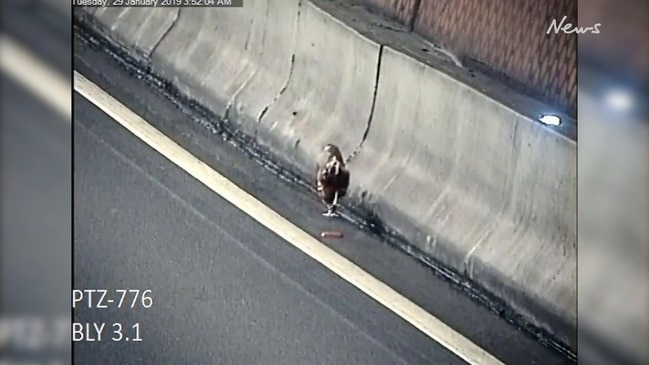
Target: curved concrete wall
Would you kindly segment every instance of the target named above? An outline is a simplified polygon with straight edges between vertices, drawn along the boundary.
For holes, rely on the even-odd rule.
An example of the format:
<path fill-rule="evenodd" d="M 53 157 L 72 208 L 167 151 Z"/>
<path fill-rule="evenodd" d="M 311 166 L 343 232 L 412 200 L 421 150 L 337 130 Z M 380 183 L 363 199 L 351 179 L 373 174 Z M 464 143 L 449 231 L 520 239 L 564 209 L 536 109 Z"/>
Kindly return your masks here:
<path fill-rule="evenodd" d="M 378 44 L 360 35 L 311 3 L 303 2 L 298 24 L 298 41 L 294 56 L 293 72 L 284 89 L 280 90 L 277 100 L 271 105 L 260 121 L 258 138 L 260 143 L 278 152 L 302 171 L 312 173 L 319 153 L 325 144 L 333 141 L 349 154 L 361 141 L 370 116 L 377 73 L 380 48 Z"/>
<path fill-rule="evenodd" d="M 104 32 L 108 33 L 113 39 L 126 47 L 142 58 L 150 58 L 152 52 L 176 20 L 178 16 L 179 9 L 163 9 L 159 8 L 155 9 L 119 7 L 107 7 L 105 8 L 92 8 L 88 9 L 90 14 L 92 14 Z"/>
<path fill-rule="evenodd" d="M 576 145 L 434 69 L 418 61 L 368 39 L 307 0 L 268 1 L 248 0 L 244 9 L 181 9 L 172 25 L 173 11 L 146 22 L 158 10 L 130 9 L 119 19 L 129 18 L 128 23 L 96 13 L 118 40 L 150 57 L 155 70 L 188 95 L 221 116 L 226 116 L 304 174 L 312 174 L 321 146 L 330 141 L 339 144 L 345 154 L 360 151 L 351 162 L 352 178 L 351 198 L 378 213 L 382 220 L 426 253 L 465 274 L 513 306 L 530 321 L 549 330 L 570 345 L 575 345 L 576 297 Z M 135 35 L 149 33 L 147 42 Z"/>
<path fill-rule="evenodd" d="M 281 154 L 298 169 L 311 171 L 322 146 L 330 141 L 336 141 L 344 151 L 351 151 L 360 143 L 370 115 L 378 67 L 380 45 L 361 36 L 308 1 L 290 0 L 274 6 L 264 1 L 247 2 L 244 9 L 219 9 L 209 12 L 199 9 L 182 8 L 176 22 L 159 44 L 151 56 L 154 68 L 163 76 L 172 81 L 182 92 L 206 106 L 218 115 L 225 116 L 240 125 L 244 132 L 257 137 L 259 143 Z"/>
<path fill-rule="evenodd" d="M 353 196 L 365 195 L 365 204 L 376 208 L 377 214 L 420 249 L 485 286 L 536 323 L 549 329 L 561 327 L 564 332 L 576 324 L 576 144 L 545 130 L 538 125 L 440 72 L 387 47 L 383 53 L 374 119 L 359 156 L 349 165 L 354 174 Z"/>
<path fill-rule="evenodd" d="M 254 123 L 263 110 L 272 102 L 289 77 L 292 64 L 291 60 L 295 47 L 296 30 L 299 7 L 299 0 L 286 0 L 271 4 L 265 0 L 246 1 L 246 8 L 215 9 L 185 8 L 181 9 L 176 25 L 170 30 L 152 55 L 153 66 L 160 74 L 170 80 L 183 92 L 218 114 L 236 120 L 245 117 L 246 123 L 242 122 L 248 133 L 254 131 Z"/>

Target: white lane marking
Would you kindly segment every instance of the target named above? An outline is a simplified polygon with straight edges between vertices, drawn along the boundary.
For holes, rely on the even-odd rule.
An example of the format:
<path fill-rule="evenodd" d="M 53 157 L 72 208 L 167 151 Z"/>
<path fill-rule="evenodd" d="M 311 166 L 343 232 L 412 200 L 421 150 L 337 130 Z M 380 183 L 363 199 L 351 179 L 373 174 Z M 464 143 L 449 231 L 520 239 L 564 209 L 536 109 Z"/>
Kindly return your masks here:
<path fill-rule="evenodd" d="M 428 336 L 448 349 L 471 365 L 503 364 L 499 360 L 382 282 L 375 278 L 304 231 L 265 205 L 194 156 L 76 71 L 74 71 L 74 89 L 137 137 L 213 191 L 297 248 L 405 320 Z"/>
<path fill-rule="evenodd" d="M 45 102 L 64 117 L 65 121 L 70 123 L 71 119 L 71 101 L 72 89 L 71 82 L 43 62 L 35 55 L 30 51 L 13 40 L 5 34 L 0 34 L 0 68 L 10 77 L 24 86 Z"/>

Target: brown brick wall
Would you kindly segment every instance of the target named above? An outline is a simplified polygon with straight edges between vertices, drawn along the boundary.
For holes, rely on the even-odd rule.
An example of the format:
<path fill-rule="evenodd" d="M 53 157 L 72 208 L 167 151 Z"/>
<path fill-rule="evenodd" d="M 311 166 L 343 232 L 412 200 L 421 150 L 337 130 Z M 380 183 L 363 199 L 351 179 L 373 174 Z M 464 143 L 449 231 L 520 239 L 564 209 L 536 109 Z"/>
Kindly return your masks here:
<path fill-rule="evenodd" d="M 417 11 L 416 8 L 418 4 L 421 0 L 360 0 L 374 8 L 381 10 L 387 17 L 398 20 L 402 24 L 409 24 L 413 22 Z"/>
<path fill-rule="evenodd" d="M 494 74 L 503 76 L 533 95 L 574 113 L 576 109 L 577 77 L 577 37 L 573 34 L 545 34 L 553 19 L 561 20 L 564 15 L 568 17 L 567 22 L 577 24 L 577 0 L 364 0 L 369 4 L 380 8 L 389 16 L 397 19 L 404 24 L 412 23 L 415 32 L 430 40 L 473 60 L 477 61 Z"/>

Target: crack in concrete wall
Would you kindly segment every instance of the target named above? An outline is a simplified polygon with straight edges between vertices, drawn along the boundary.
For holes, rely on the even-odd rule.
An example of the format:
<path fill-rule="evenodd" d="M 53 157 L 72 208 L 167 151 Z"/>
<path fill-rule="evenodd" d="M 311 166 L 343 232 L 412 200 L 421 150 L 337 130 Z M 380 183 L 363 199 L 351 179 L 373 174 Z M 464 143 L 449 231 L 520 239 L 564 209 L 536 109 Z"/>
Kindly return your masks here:
<path fill-rule="evenodd" d="M 290 63 L 289 73 L 287 77 L 286 82 L 277 94 L 269 104 L 264 107 L 258 116 L 256 120 L 256 126 L 254 132 L 253 140 L 256 142 L 258 138 L 258 130 L 263 118 L 273 104 L 275 104 L 280 97 L 281 97 L 288 87 L 292 78 L 293 72 L 294 70 L 296 53 L 299 36 L 299 29 L 301 14 L 301 9 L 303 4 L 303 0 L 300 0 L 298 3 L 294 34 L 295 38 L 293 45 L 294 48 L 291 56 Z"/>
<path fill-rule="evenodd" d="M 259 70 L 260 67 L 258 63 L 257 63 L 253 72 L 242 84 L 235 92 L 230 99 L 227 104 L 226 109 L 223 116 L 226 121 L 229 122 L 231 121 L 230 116 L 231 109 L 237 98 L 240 94 L 248 85 L 254 78 Z M 268 32 L 266 25 L 262 36 L 260 48 L 258 54 L 259 55 L 263 54 Z M 252 38 L 254 23 L 255 25 L 255 17 L 253 17 L 251 23 L 249 36 L 244 47 L 247 51 L 250 40 Z M 268 20 L 270 16 L 270 6 L 271 5 L 267 4 L 266 9 L 266 13 L 265 20 L 267 26 Z"/>
<path fill-rule="evenodd" d="M 255 17 L 252 17 L 248 28 L 248 36 L 244 45 L 244 50 L 246 50 L 247 52 L 252 36 L 252 30 L 254 26 L 255 21 Z"/>
<path fill-rule="evenodd" d="M 381 64 L 384 47 L 384 45 L 380 43 L 377 59 L 376 73 L 372 101 L 370 109 L 366 127 L 361 139 L 359 143 L 346 160 L 347 165 L 361 150 L 363 145 L 366 140 L 370 130 L 374 115 L 379 85 L 380 80 L 381 68 Z"/>
<path fill-rule="evenodd" d="M 158 47 L 170 32 L 176 25 L 177 24 L 180 17 L 180 12 L 182 8 L 178 7 L 175 16 L 172 22 L 152 48 L 150 52 L 147 56 L 147 59 L 150 60 L 152 55 L 155 53 Z"/>

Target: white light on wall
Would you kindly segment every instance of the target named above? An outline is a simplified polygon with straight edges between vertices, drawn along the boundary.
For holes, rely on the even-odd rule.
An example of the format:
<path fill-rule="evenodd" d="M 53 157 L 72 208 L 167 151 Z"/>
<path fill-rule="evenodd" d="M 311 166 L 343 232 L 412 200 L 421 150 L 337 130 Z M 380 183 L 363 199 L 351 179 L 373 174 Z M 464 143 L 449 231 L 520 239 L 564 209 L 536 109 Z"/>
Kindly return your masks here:
<path fill-rule="evenodd" d="M 544 124 L 548 125 L 557 126 L 561 124 L 561 120 L 558 116 L 552 115 L 543 115 L 543 116 L 539 118 L 539 121 Z"/>
<path fill-rule="evenodd" d="M 606 104 L 610 107 L 616 110 L 621 111 L 627 111 L 631 108 L 633 104 L 633 100 L 632 96 L 628 93 L 622 90 L 614 90 L 609 92 L 606 96 Z"/>

